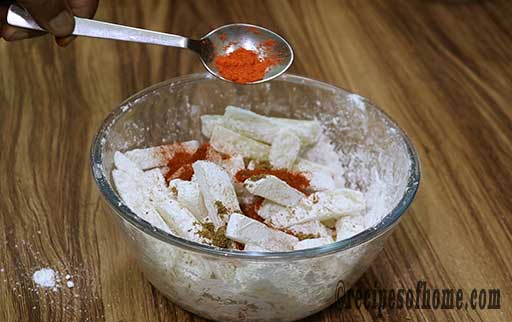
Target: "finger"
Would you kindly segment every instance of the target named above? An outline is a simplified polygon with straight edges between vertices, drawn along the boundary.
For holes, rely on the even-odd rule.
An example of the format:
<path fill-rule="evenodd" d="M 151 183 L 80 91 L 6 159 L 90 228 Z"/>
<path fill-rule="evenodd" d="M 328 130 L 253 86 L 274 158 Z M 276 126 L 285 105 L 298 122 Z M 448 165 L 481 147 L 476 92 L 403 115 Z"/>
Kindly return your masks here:
<path fill-rule="evenodd" d="M 88 18 L 92 18 L 97 10 L 98 4 L 98 0 L 68 0 L 69 5 L 74 15 L 80 17 Z M 61 47 L 66 47 L 77 37 L 73 36 L 69 36 L 67 37 L 56 37 L 55 42 Z"/>
<path fill-rule="evenodd" d="M 49 32 L 56 36 L 63 37 L 71 34 L 74 29 L 74 18 L 69 8 L 68 8 L 66 0 L 18 0 L 18 3 L 25 7 L 40 25 Z"/>
<path fill-rule="evenodd" d="M 1 29 L 1 37 L 2 37 L 7 41 L 12 41 L 19 40 L 36 37 L 44 34 L 44 32 L 38 31 L 34 31 L 21 28 L 14 27 L 7 24 L 4 24 Z"/>
<path fill-rule="evenodd" d="M 57 37 L 55 38 L 55 42 L 56 42 L 58 46 L 63 47 L 67 47 L 75 38 L 76 40 L 76 36 L 68 36 L 66 37 Z"/>
<path fill-rule="evenodd" d="M 98 6 L 99 0 L 68 0 L 69 5 L 74 15 L 81 17 L 88 18 L 92 18 L 96 12 Z"/>

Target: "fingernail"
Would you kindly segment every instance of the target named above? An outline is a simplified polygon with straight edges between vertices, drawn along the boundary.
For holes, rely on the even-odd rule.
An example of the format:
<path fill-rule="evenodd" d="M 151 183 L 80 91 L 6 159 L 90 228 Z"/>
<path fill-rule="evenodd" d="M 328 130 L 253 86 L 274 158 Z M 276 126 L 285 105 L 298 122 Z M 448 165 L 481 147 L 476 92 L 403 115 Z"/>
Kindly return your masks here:
<path fill-rule="evenodd" d="M 75 36 L 70 36 L 66 37 L 56 37 L 55 40 L 58 46 L 62 47 L 66 47 L 77 37 Z"/>
<path fill-rule="evenodd" d="M 4 39 L 8 41 L 14 41 L 28 38 L 30 37 L 30 33 L 28 31 L 18 30 L 8 34 L 4 34 Z"/>
<path fill-rule="evenodd" d="M 56 36 L 61 37 L 66 36 L 73 32 L 74 26 L 74 17 L 66 10 L 62 11 L 56 16 L 48 22 L 49 31 Z"/>

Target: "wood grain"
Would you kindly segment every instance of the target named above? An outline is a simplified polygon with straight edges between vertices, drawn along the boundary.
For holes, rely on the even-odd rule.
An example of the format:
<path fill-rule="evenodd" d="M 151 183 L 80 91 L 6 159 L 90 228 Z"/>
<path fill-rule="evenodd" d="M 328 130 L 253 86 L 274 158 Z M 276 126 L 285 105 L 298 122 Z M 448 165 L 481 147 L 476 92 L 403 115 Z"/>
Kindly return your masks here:
<path fill-rule="evenodd" d="M 512 174 L 512 1 L 354 0 L 350 1 L 318 0 L 221 1 L 217 0 L 153 1 L 101 1 L 97 19 L 198 37 L 217 26 L 232 22 L 255 23 L 277 31 L 289 39 L 298 54 L 292 72 L 329 82 L 369 97 L 387 112 L 407 131 L 418 150 L 422 161 L 423 179 L 417 199 L 371 268 L 356 287 L 413 288 L 418 280 L 427 280 L 430 287 L 463 289 L 466 295 L 474 288 L 499 288 L 501 292 L 501 310 L 388 310 L 380 318 L 375 310 L 329 308 L 306 321 L 510 321 L 512 317 L 512 195 L 510 191 Z M 0 321 L 203 321 L 169 302 L 148 283 L 130 260 L 105 214 L 107 210 L 89 174 L 88 147 L 101 121 L 117 103 L 142 88 L 172 77 L 203 70 L 194 55 L 179 50 L 100 40 L 79 39 L 67 49 L 57 48 L 49 36 L 33 40 L 0 45 Z M 74 288 L 61 287 L 57 292 L 38 290 L 30 279 L 33 271 L 46 266 L 73 275 Z"/>

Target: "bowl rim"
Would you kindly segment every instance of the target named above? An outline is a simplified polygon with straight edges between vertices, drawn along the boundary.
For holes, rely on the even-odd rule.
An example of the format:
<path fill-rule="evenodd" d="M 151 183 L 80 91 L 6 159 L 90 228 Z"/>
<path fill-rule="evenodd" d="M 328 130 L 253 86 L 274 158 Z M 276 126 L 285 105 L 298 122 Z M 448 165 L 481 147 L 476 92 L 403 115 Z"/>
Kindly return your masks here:
<path fill-rule="evenodd" d="M 252 260 L 261 260 L 268 261 L 288 259 L 300 259 L 324 256 L 352 248 L 366 243 L 384 234 L 393 228 L 413 201 L 419 186 L 421 175 L 421 169 L 419 157 L 410 140 L 405 133 L 390 116 L 379 108 L 368 99 L 364 98 L 366 105 L 381 113 L 389 124 L 396 129 L 399 135 L 404 141 L 410 162 L 409 175 L 403 196 L 393 209 L 387 213 L 379 223 L 347 239 L 319 247 L 283 252 L 267 252 L 232 250 L 222 249 L 194 242 L 168 233 L 156 227 L 139 217 L 126 206 L 108 182 L 107 178 L 110 174 L 105 173 L 102 161 L 103 154 L 102 149 L 106 135 L 112 125 L 133 107 L 130 103 L 157 89 L 164 87 L 203 80 L 213 80 L 217 78 L 208 73 L 195 73 L 174 78 L 155 84 L 140 91 L 125 100 L 104 119 L 92 142 L 90 150 L 90 165 L 92 174 L 101 194 L 116 214 L 142 232 L 165 243 L 190 251 L 204 255 Z M 291 83 L 312 85 L 326 90 L 339 91 L 351 93 L 345 89 L 306 77 L 289 74 L 283 74 L 273 82 L 283 81 Z"/>

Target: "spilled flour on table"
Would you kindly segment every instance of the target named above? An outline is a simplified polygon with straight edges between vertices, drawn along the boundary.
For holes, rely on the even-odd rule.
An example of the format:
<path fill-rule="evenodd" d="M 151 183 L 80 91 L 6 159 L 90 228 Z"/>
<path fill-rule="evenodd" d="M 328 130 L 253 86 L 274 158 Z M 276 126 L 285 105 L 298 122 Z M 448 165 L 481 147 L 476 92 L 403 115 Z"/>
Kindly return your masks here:
<path fill-rule="evenodd" d="M 10 290 L 13 301 L 19 301 L 19 305 L 26 305 L 27 310 L 41 311 L 50 310 L 62 315 L 64 321 L 74 321 L 79 317 L 86 316 L 79 321 L 105 321 L 105 317 L 102 311 L 90 310 L 91 306 L 95 308 L 100 298 L 94 289 L 95 281 L 88 268 L 82 263 L 75 265 L 68 263 L 51 263 L 42 254 L 29 240 L 18 240 L 13 236 L 14 230 L 7 230 L 7 234 L 10 238 L 0 242 L 0 247 L 13 247 L 25 258 L 29 258 L 34 261 L 26 265 L 15 263 L 10 263 L 0 261 L 0 289 Z M 43 233 L 39 230 L 28 236 L 35 239 Z M 105 307 L 111 307 L 113 304 L 106 304 Z"/>
<path fill-rule="evenodd" d="M 44 268 L 34 272 L 32 279 L 39 287 L 47 288 L 51 288 L 55 287 L 56 283 L 55 276 L 56 275 L 54 270 L 50 268 Z"/>
<path fill-rule="evenodd" d="M 43 294 L 47 295 L 58 292 L 62 288 L 66 287 L 70 289 L 75 287 L 75 281 L 71 280 L 73 276 L 82 279 L 75 268 L 71 270 L 76 273 L 72 275 L 70 270 L 64 269 L 62 273 L 56 268 L 45 265 L 38 266 L 18 274 L 18 278 L 21 274 L 22 280 L 18 280 L 13 280 L 8 278 L 7 269 L 1 266 L 0 271 L 4 278 L 0 280 L 4 283 L 13 283 L 12 291 L 15 292 L 17 297 L 23 297 L 21 289 L 25 287 L 29 291 L 35 294 Z M 41 262 L 40 252 L 35 250 L 30 242 L 22 240 L 15 243 L 11 243 L 17 250 L 28 253 L 34 259 Z M 33 287 L 25 282 L 21 281 L 23 280 L 33 282 Z M 6 246 L 10 243 L 6 240 L 3 244 Z M 40 235 L 40 230 L 36 232 Z"/>
<path fill-rule="evenodd" d="M 32 279 L 37 286 L 43 288 L 52 288 L 55 293 L 61 286 L 60 284 L 61 280 L 59 275 L 56 271 L 51 268 L 43 268 L 34 272 Z M 69 289 L 74 287 L 74 283 L 71 279 L 71 275 L 67 274 L 65 275 L 66 285 Z"/>

